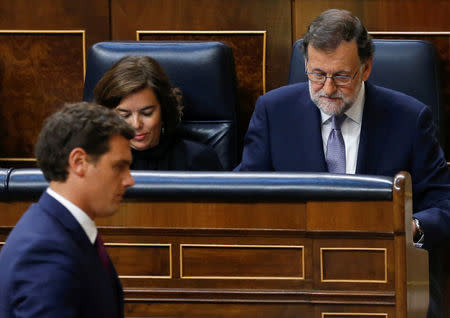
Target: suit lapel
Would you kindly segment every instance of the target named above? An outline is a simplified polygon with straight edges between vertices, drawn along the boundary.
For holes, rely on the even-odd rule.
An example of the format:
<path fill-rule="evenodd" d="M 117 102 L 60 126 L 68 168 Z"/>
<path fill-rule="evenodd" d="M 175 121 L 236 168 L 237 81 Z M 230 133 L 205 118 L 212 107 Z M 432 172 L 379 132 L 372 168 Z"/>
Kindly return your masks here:
<path fill-rule="evenodd" d="M 366 82 L 365 93 L 365 101 L 363 113 L 360 138 L 357 161 L 356 174 L 376 174 L 379 158 L 382 154 L 383 150 L 383 142 L 388 138 L 386 130 L 381 130 L 377 128 L 382 120 L 382 107 L 380 107 L 376 91 L 376 87 Z"/>
<path fill-rule="evenodd" d="M 89 240 L 89 239 L 79 223 L 67 209 L 59 202 L 51 196 L 45 191 L 42 195 L 38 203 L 41 206 L 43 210 L 54 218 L 65 228 L 70 232 L 72 237 L 80 244 L 83 246 L 93 246 Z"/>
<path fill-rule="evenodd" d="M 124 298 L 123 289 L 122 285 L 115 268 L 114 264 L 111 262 L 112 271 L 113 277 L 113 282 L 116 292 L 117 299 L 120 316 L 122 317 L 124 312 L 124 307 L 123 300 Z"/>
<path fill-rule="evenodd" d="M 299 113 L 298 118 L 298 127 L 295 131 L 297 135 L 295 137 L 296 143 L 297 141 L 298 156 L 296 164 L 297 168 L 296 171 L 313 172 L 327 172 L 327 167 L 324 154 L 321 127 L 321 118 L 320 111 L 317 107 L 311 100 L 308 93 L 307 102 L 303 101 L 303 105 L 296 105 Z"/>

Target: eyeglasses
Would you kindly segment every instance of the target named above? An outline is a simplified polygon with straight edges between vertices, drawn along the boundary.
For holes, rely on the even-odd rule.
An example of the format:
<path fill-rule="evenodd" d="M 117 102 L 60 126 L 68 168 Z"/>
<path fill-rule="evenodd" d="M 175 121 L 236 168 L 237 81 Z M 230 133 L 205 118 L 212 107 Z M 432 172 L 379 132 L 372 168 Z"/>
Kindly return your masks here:
<path fill-rule="evenodd" d="M 336 86 L 344 86 L 349 85 L 356 76 L 359 71 L 358 69 L 353 76 L 345 75 L 337 75 L 327 76 L 326 74 L 313 72 L 309 72 L 305 71 L 310 81 L 317 84 L 323 84 L 325 83 L 327 78 L 331 78 Z"/>

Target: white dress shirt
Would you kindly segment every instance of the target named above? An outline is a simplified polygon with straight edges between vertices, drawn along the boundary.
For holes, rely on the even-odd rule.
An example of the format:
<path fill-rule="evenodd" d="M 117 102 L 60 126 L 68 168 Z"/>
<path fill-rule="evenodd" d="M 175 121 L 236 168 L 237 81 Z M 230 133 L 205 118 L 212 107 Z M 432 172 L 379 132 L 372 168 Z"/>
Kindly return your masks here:
<path fill-rule="evenodd" d="M 50 188 L 47 188 L 47 193 L 60 203 L 70 212 L 80 225 L 88 237 L 91 243 L 94 244 L 96 239 L 98 230 L 95 223 L 85 212 L 68 200 Z"/>
<path fill-rule="evenodd" d="M 365 95 L 365 86 L 363 81 L 362 85 L 354 104 L 345 113 L 347 117 L 342 124 L 341 129 L 345 145 L 346 161 L 346 174 L 355 174 L 356 168 L 359 145 L 362 119 Z M 328 138 L 332 127 L 331 116 L 321 111 L 322 129 L 321 128 L 324 153 L 326 156 Z"/>

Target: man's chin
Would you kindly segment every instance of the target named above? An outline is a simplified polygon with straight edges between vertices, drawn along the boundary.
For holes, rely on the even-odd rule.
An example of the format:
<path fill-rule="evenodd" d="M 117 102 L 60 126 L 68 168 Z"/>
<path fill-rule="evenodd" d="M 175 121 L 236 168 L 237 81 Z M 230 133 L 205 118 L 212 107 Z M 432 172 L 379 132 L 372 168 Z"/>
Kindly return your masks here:
<path fill-rule="evenodd" d="M 343 103 L 328 103 L 326 104 L 322 103 L 318 103 L 317 105 L 321 111 L 328 115 L 333 116 L 337 116 L 342 114 L 346 111 Z"/>

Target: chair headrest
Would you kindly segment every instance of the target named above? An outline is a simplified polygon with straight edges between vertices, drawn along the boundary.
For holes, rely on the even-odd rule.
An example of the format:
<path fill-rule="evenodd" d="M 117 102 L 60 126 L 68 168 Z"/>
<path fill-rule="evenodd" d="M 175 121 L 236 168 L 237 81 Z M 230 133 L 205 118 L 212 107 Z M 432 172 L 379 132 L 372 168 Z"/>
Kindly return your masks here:
<path fill-rule="evenodd" d="M 9 176 L 12 170 L 13 169 L 5 168 L 0 168 L 0 198 L 6 198 L 7 196 L 7 188 Z"/>

